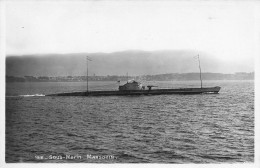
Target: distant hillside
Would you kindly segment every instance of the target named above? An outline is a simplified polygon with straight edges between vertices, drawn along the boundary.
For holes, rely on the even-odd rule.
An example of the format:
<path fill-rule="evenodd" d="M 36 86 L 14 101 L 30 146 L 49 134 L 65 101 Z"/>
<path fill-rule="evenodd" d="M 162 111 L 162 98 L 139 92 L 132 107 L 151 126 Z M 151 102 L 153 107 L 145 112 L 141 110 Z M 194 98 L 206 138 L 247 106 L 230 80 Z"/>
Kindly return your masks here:
<path fill-rule="evenodd" d="M 89 74 L 93 76 L 93 74 L 102 76 L 111 75 L 126 75 L 126 73 L 133 76 L 142 75 L 148 75 L 172 73 L 182 73 L 199 72 L 197 60 L 193 58 L 199 53 L 189 50 L 181 50 L 177 51 L 154 51 L 150 52 L 142 51 L 126 51 L 110 53 L 84 53 L 62 54 L 31 55 L 17 56 L 7 56 L 6 61 L 6 75 L 11 76 L 26 76 L 24 75 L 33 76 L 77 76 L 86 75 L 86 56 L 90 56 L 93 61 L 89 62 Z M 236 64 L 234 61 L 230 62 L 223 62 L 205 53 L 200 53 L 202 72 L 230 73 L 248 71 L 248 67 L 253 67 L 253 65 L 242 64 Z"/>

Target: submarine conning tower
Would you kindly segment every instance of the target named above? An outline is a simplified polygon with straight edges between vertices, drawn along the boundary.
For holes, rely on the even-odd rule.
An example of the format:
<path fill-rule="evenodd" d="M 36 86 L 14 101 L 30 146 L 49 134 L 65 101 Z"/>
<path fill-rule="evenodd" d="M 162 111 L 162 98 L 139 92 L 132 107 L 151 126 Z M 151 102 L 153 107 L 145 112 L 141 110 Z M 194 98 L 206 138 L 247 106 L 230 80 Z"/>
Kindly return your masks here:
<path fill-rule="evenodd" d="M 139 82 L 134 81 L 136 80 L 132 80 L 130 81 L 125 84 L 121 86 L 119 86 L 119 91 L 135 90 L 144 90 L 144 86 Z"/>

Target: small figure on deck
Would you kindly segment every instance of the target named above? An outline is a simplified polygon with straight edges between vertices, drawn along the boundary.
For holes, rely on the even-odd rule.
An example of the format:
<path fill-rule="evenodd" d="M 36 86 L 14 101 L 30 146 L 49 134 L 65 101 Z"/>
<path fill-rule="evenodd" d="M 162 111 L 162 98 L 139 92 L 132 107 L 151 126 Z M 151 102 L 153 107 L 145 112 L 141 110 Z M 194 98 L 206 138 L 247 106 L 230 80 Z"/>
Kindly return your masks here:
<path fill-rule="evenodd" d="M 147 87 L 149 91 L 153 88 L 151 87 L 157 87 L 159 86 L 149 85 Z"/>

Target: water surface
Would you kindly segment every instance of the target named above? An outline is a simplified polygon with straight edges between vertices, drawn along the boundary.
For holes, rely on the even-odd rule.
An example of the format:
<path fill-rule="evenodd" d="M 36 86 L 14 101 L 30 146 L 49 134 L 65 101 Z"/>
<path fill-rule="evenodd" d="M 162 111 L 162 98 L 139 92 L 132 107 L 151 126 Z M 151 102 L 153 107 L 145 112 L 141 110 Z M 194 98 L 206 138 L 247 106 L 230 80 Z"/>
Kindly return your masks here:
<path fill-rule="evenodd" d="M 86 90 L 86 83 L 80 82 L 12 83 L 7 83 L 6 90 L 6 162 L 70 162 L 133 163 L 223 163 L 254 162 L 254 81 L 204 81 L 204 86 L 222 86 L 219 94 L 183 95 L 124 96 L 96 97 L 48 97 L 43 95 L 54 93 Z M 186 87 L 197 87 L 201 84 L 197 81 L 183 82 L 151 82 L 162 87 L 171 87 L 175 88 Z M 88 87 L 92 90 L 116 90 L 119 85 L 115 82 L 90 82 Z M 68 155 L 81 156 L 81 158 L 71 159 L 37 159 L 38 156 L 50 157 L 51 156 L 64 156 Z M 106 156 L 114 155 L 115 159 L 89 159 L 87 155 Z"/>

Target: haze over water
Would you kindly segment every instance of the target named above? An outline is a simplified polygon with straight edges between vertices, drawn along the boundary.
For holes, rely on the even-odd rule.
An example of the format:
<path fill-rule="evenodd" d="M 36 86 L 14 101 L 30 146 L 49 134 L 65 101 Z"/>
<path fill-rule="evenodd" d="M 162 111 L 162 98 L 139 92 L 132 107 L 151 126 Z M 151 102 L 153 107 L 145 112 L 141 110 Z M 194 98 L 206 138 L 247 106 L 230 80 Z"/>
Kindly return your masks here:
<path fill-rule="evenodd" d="M 51 93 L 86 90 L 86 82 L 70 82 L 64 83 L 60 82 L 46 83 L 7 83 L 6 88 L 6 162 L 91 162 L 114 163 L 147 163 L 227 163 L 254 162 L 254 81 L 204 81 L 204 86 L 222 86 L 219 94 L 185 95 L 134 96 L 88 97 L 52 97 L 42 96 Z M 154 82 L 160 87 L 198 87 L 198 81 Z M 90 90 L 97 90 L 117 89 L 118 85 L 114 82 L 90 82 Z M 83 156 L 81 159 L 67 160 L 53 160 L 47 159 L 43 160 L 35 159 L 35 156 L 66 155 L 66 154 Z M 88 154 L 95 155 L 114 155 L 116 159 L 95 160 L 86 158 Z"/>

